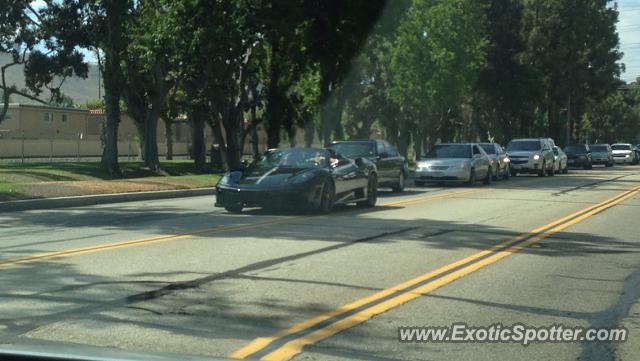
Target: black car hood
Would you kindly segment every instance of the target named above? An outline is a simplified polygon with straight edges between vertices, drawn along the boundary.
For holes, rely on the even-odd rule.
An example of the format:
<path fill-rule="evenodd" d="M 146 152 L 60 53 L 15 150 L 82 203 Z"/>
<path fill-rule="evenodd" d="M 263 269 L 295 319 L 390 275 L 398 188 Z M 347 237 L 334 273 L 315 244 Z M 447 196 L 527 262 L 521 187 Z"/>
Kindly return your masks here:
<path fill-rule="evenodd" d="M 269 187 L 272 186 L 278 186 L 286 183 L 291 179 L 303 173 L 313 171 L 313 168 L 280 167 L 272 167 L 274 168 L 256 170 L 248 169 L 243 173 L 237 184 L 242 185 L 252 185 Z"/>

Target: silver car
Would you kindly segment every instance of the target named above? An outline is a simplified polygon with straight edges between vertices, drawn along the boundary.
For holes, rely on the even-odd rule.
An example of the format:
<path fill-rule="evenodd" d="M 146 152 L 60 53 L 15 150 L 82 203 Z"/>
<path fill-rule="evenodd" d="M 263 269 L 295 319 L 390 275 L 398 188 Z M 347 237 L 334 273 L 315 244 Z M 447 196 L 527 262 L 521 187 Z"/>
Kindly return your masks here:
<path fill-rule="evenodd" d="M 521 173 L 538 174 L 538 176 L 543 177 L 547 175 L 552 176 L 555 174 L 555 163 L 554 154 L 552 150 L 552 144 L 549 138 L 528 138 L 524 139 L 515 139 L 511 141 L 507 147 L 507 153 L 510 159 L 511 177 Z"/>
<path fill-rule="evenodd" d="M 491 166 L 492 162 L 490 158 L 484 150 L 477 143 L 451 143 L 437 145 L 421 160 L 417 164 L 417 168 L 415 174 L 415 182 L 416 186 L 421 186 L 428 182 L 442 183 L 449 182 L 465 183 L 470 186 L 473 186 L 477 180 L 483 180 L 483 184 L 490 184 L 492 180 L 493 171 Z"/>
<path fill-rule="evenodd" d="M 561 148 L 557 146 L 553 146 L 552 149 L 554 154 L 555 164 L 555 172 L 558 173 L 562 172 L 563 174 L 567 174 L 568 172 L 568 158 L 566 154 Z"/>
<path fill-rule="evenodd" d="M 612 167 L 614 164 L 613 152 L 611 146 L 608 144 L 590 144 L 589 147 L 592 153 L 592 164 L 602 164 L 608 167 Z"/>
<path fill-rule="evenodd" d="M 510 160 L 506 152 L 499 144 L 495 143 L 480 143 L 481 148 L 488 154 L 492 161 L 492 169 L 494 173 L 494 180 L 509 179 L 510 175 Z"/>
<path fill-rule="evenodd" d="M 619 143 L 611 145 L 613 156 L 615 163 L 630 164 L 636 164 L 636 155 L 631 144 L 623 143 Z"/>

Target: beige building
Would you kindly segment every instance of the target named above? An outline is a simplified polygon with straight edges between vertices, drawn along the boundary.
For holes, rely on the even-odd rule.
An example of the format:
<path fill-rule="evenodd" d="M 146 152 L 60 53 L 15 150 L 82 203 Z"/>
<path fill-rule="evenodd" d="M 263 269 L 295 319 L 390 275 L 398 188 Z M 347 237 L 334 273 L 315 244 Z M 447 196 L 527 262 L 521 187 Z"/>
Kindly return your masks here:
<path fill-rule="evenodd" d="M 70 108 L 63 108 L 38 105 L 10 104 L 6 119 L 0 123 L 0 158 L 55 158 L 98 157 L 102 155 L 101 129 L 106 117 L 104 110 L 89 110 Z M 138 158 L 140 150 L 138 133 L 133 120 L 124 112 L 119 125 L 118 148 L 120 157 Z M 188 121 L 184 118 L 179 118 L 172 123 L 173 137 L 173 156 L 188 156 L 191 144 L 191 131 Z M 159 155 L 165 157 L 167 148 L 164 122 L 159 121 L 157 130 Z M 267 146 L 267 135 L 262 123 L 258 128 L 259 150 L 264 151 Z M 293 144 L 300 146 L 304 145 L 304 130 L 297 129 Z M 251 136 L 247 136 L 244 148 L 244 154 L 252 154 Z M 205 130 L 205 144 L 212 145 L 212 132 L 208 126 Z M 284 131 L 281 137 L 283 146 L 288 146 L 292 144 Z M 320 141 L 315 137 L 314 146 L 320 146 Z"/>
<path fill-rule="evenodd" d="M 36 105 L 10 104 L 6 119 L 0 123 L 0 158 L 7 158 L 74 157 L 99 157 L 102 153 L 102 144 L 100 138 L 102 125 L 105 120 L 105 114 L 103 110 L 87 110 Z M 140 152 L 138 132 L 133 121 L 127 114 L 123 112 L 119 126 L 118 148 L 120 156 L 137 158 Z M 187 156 L 190 146 L 190 128 L 187 120 L 178 120 L 172 125 L 173 131 L 173 154 L 179 156 Z M 166 140 L 164 123 L 160 121 L 158 125 L 158 143 L 160 156 L 166 155 Z M 205 132 L 207 145 L 211 142 L 211 132 Z"/>

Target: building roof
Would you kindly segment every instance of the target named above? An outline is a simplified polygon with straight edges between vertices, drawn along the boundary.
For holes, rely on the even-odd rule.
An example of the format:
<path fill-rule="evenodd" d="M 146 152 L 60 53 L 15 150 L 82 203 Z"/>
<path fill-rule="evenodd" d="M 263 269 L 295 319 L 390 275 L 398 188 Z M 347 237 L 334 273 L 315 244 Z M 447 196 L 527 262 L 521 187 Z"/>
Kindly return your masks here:
<path fill-rule="evenodd" d="M 72 108 L 66 107 L 60 107 L 48 105 L 25 104 L 19 103 L 9 103 L 9 109 L 18 109 L 22 108 L 29 109 L 38 109 L 55 111 L 74 112 L 87 112 L 87 109 Z"/>

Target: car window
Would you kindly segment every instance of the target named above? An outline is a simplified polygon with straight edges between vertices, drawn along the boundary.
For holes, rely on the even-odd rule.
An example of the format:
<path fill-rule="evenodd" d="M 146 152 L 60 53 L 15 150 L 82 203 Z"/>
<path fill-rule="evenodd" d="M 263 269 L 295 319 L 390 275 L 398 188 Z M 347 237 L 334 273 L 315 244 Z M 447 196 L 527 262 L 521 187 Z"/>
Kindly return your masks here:
<path fill-rule="evenodd" d="M 565 148 L 565 152 L 570 153 L 585 153 L 589 150 L 588 149 L 585 145 L 569 145 Z"/>
<path fill-rule="evenodd" d="M 342 155 L 348 158 L 363 157 L 371 157 L 375 155 L 374 148 L 374 143 L 370 142 L 341 142 L 332 144 L 329 148 Z"/>
<path fill-rule="evenodd" d="M 631 146 L 623 144 L 615 144 L 617 145 L 612 145 L 612 149 L 615 150 L 631 150 Z"/>
<path fill-rule="evenodd" d="M 445 145 L 438 145 L 425 155 L 425 158 L 471 158 L 472 156 L 471 148 L 469 145 L 459 144 L 447 144 Z"/>
<path fill-rule="evenodd" d="M 480 149 L 477 145 L 474 145 L 473 148 L 473 154 L 476 155 L 481 155 L 482 153 L 482 151 Z"/>
<path fill-rule="evenodd" d="M 554 155 L 559 155 L 559 152 L 557 147 L 553 147 L 553 149 L 552 147 Z"/>
<path fill-rule="evenodd" d="M 508 151 L 536 151 L 541 149 L 541 142 L 537 140 L 526 141 L 522 140 L 524 141 L 513 141 L 508 145 L 507 150 Z"/>
<path fill-rule="evenodd" d="M 377 151 L 378 155 L 380 155 L 384 154 L 389 155 L 389 151 L 386 146 L 384 141 L 377 141 Z"/>
<path fill-rule="evenodd" d="M 608 147 L 605 145 L 590 145 L 590 150 L 591 148 L 592 152 L 608 152 Z"/>
<path fill-rule="evenodd" d="M 488 143 L 483 143 L 479 145 L 484 149 L 484 151 L 488 154 L 498 154 L 499 152 L 494 144 Z"/>

